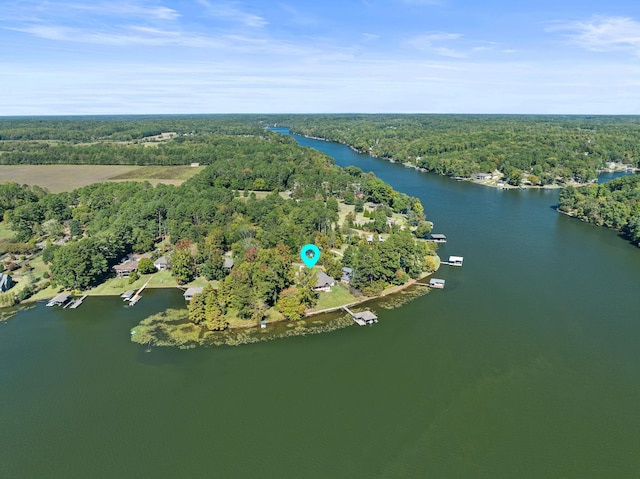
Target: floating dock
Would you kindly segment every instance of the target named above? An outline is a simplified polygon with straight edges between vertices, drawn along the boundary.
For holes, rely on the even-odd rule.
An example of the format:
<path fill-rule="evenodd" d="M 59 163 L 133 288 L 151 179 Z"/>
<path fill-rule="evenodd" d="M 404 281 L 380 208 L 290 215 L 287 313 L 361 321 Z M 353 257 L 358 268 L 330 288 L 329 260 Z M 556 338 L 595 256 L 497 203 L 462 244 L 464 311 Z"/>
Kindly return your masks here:
<path fill-rule="evenodd" d="M 358 325 L 363 326 L 372 324 L 378 321 L 377 317 L 374 313 L 370 311 L 366 311 L 355 313 L 350 310 L 345 306 L 341 309 L 343 309 L 349 314 L 350 314 L 353 319 Z"/>
<path fill-rule="evenodd" d="M 79 307 L 88 296 L 86 294 L 82 296 L 82 297 L 71 302 L 70 306 L 70 309 L 75 309 Z"/>

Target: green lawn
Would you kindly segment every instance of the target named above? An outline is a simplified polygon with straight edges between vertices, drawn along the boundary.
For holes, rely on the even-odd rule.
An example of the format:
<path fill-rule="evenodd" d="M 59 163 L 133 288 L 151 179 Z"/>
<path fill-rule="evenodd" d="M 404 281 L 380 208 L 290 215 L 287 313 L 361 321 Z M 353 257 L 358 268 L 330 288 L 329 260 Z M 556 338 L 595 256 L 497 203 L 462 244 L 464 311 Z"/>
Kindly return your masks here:
<path fill-rule="evenodd" d="M 333 308 L 352 303 L 359 299 L 350 294 L 347 288 L 341 284 L 339 284 L 331 288 L 331 292 L 325 293 L 319 293 L 318 304 L 312 309 L 317 311 L 326 309 Z"/>
<path fill-rule="evenodd" d="M 0 221 L 0 240 L 11 240 L 14 238 L 14 234 L 12 230 L 10 228 L 8 223 L 6 222 Z"/>

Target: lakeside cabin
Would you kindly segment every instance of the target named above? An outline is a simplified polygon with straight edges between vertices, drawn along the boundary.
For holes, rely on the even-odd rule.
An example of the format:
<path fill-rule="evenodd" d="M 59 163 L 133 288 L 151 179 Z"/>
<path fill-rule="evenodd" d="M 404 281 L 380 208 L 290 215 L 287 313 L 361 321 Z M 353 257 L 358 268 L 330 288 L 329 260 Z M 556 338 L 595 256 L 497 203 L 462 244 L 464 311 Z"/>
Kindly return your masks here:
<path fill-rule="evenodd" d="M 189 287 L 184 293 L 184 297 L 186 301 L 191 301 L 194 295 L 202 293 L 202 292 L 204 288 L 202 287 Z"/>
<path fill-rule="evenodd" d="M 132 273 L 137 272 L 138 266 L 138 262 L 131 260 L 126 260 L 125 262 L 115 265 L 112 269 L 118 277 L 129 277 Z"/>
<path fill-rule="evenodd" d="M 446 243 L 447 241 L 446 235 L 442 234 L 434 233 L 427 238 L 427 241 L 430 241 L 438 243 Z"/>
<path fill-rule="evenodd" d="M 443 289 L 445 285 L 445 280 L 441 279 L 433 278 L 429 281 L 429 287 L 439 289 Z"/>

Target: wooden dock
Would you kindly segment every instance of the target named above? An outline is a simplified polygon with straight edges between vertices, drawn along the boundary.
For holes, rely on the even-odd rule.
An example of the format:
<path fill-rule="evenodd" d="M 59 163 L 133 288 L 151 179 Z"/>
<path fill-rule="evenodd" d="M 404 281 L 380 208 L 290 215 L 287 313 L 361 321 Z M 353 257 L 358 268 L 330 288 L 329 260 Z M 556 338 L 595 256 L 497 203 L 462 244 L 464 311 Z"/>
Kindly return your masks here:
<path fill-rule="evenodd" d="M 353 319 L 358 325 L 363 326 L 372 324 L 377 322 L 377 317 L 374 313 L 370 311 L 366 311 L 355 313 L 345 306 L 341 307 L 349 314 L 350 314 Z"/>
<path fill-rule="evenodd" d="M 135 293 L 135 295 L 129 299 L 129 305 L 132 306 L 136 304 L 141 298 L 141 294 L 143 290 L 144 290 L 151 280 L 153 276 Z"/>

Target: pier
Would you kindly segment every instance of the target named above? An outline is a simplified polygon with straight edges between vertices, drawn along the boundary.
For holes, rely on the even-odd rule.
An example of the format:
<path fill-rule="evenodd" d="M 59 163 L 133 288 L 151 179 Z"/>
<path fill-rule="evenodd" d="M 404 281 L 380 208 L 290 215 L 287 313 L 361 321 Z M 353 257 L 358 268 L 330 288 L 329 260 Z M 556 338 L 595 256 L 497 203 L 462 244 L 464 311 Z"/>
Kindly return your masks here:
<path fill-rule="evenodd" d="M 363 326 L 372 324 L 378 321 L 377 317 L 374 313 L 370 311 L 366 311 L 355 313 L 350 310 L 345 306 L 342 308 L 349 314 L 350 314 L 353 319 L 358 325 Z"/>
<path fill-rule="evenodd" d="M 82 303 L 88 296 L 86 294 L 82 296 L 82 297 L 71 302 L 70 306 L 70 309 L 75 309 L 79 307 Z"/>
<path fill-rule="evenodd" d="M 136 304 L 141 298 L 141 294 L 142 292 L 146 287 L 149 283 L 151 281 L 152 277 L 151 277 L 132 297 L 130 297 L 129 301 L 129 305 L 132 306 Z"/>

